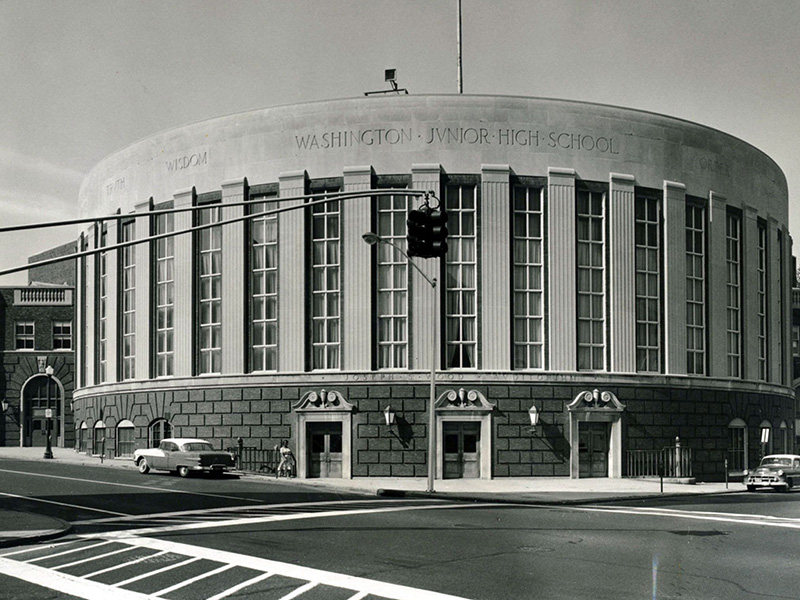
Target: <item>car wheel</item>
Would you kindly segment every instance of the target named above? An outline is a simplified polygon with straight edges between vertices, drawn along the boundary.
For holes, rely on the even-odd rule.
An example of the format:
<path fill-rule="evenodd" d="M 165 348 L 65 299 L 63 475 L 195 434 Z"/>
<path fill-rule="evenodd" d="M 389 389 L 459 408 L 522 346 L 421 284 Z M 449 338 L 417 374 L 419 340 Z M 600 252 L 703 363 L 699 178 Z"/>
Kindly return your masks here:
<path fill-rule="evenodd" d="M 755 492 L 756 488 L 755 486 L 751 485 L 747 485 L 747 491 L 750 492 Z"/>
<path fill-rule="evenodd" d="M 150 469 L 150 467 L 146 460 L 147 459 L 141 458 L 138 463 L 138 470 L 141 474 L 145 474 L 149 473 Z"/>
<path fill-rule="evenodd" d="M 189 476 L 190 472 L 189 468 L 186 466 L 180 466 L 177 468 L 177 472 L 179 476 L 185 478 Z"/>
<path fill-rule="evenodd" d="M 787 485 L 785 489 L 786 492 L 790 491 L 793 487 L 793 481 L 790 477 L 788 480 L 787 478 Z"/>

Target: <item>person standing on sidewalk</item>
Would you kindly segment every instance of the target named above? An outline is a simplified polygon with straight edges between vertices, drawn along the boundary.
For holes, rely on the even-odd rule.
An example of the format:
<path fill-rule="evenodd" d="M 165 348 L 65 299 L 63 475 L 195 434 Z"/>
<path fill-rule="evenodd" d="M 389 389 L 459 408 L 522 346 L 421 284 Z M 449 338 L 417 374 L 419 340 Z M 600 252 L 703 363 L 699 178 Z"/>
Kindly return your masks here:
<path fill-rule="evenodd" d="M 279 450 L 280 458 L 280 462 L 278 467 L 276 476 L 279 477 L 283 476 L 292 477 L 294 473 L 294 456 L 288 444 L 288 440 L 282 440 Z"/>

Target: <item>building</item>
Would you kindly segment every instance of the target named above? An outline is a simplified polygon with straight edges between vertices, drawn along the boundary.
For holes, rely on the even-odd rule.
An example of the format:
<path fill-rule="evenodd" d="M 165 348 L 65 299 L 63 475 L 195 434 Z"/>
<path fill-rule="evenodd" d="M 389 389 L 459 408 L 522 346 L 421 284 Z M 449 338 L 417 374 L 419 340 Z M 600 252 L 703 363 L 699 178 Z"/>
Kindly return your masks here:
<path fill-rule="evenodd" d="M 48 420 L 52 446 L 72 446 L 74 442 L 74 425 L 72 420 L 71 405 L 74 388 L 74 287 L 40 284 L 28 286 L 0 288 L 0 329 L 3 333 L 0 357 L 3 367 L 3 374 L 0 378 L 0 399 L 2 406 L 0 413 L 0 446 L 47 446 Z"/>
<path fill-rule="evenodd" d="M 791 245 L 786 178 L 770 157 L 731 135 L 676 118 L 630 109 L 564 100 L 494 96 L 376 96 L 257 110 L 184 126 L 143 139 L 99 162 L 83 181 L 79 202 L 83 216 L 106 217 L 81 235 L 80 248 L 98 251 L 78 264 L 80 341 L 75 406 L 76 438 L 81 449 L 123 456 L 170 433 L 208 438 L 216 445 L 270 448 L 284 438 L 296 449 L 300 477 L 425 476 L 429 432 L 434 432 L 436 477 L 634 476 L 637 456 L 651 456 L 676 442 L 690 449 L 694 477 L 711 480 L 743 470 L 766 451 L 793 449 L 795 418 L 790 342 Z M 432 288 L 388 242 L 405 248 L 406 214 L 423 200 L 400 190 L 433 190 L 450 215 L 447 259 L 417 260 L 421 271 L 439 284 Z M 303 195 L 383 190 L 382 196 L 304 205 Z M 183 231 L 193 225 L 208 228 L 119 248 L 114 244 Z M 429 418 L 429 370 L 435 360 L 434 417 Z M 362 234 L 372 231 L 386 243 L 364 245 Z"/>

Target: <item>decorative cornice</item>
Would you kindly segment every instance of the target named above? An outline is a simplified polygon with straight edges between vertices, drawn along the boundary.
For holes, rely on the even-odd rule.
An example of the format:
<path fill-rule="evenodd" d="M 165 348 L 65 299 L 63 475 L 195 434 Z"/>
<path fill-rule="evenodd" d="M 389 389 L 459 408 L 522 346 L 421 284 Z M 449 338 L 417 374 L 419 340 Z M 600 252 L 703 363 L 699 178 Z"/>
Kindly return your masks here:
<path fill-rule="evenodd" d="M 440 395 L 435 404 L 435 410 L 474 411 L 492 411 L 496 406 L 496 404 L 489 402 L 483 394 L 476 390 L 466 391 L 463 387 L 458 390 L 449 390 Z"/>
<path fill-rule="evenodd" d="M 293 405 L 294 412 L 318 412 L 322 411 L 333 412 L 353 412 L 356 407 L 347 401 L 341 393 L 334 390 L 327 391 L 323 389 L 318 393 L 315 391 L 308 392 L 302 396 L 298 402 Z"/>
<path fill-rule="evenodd" d="M 624 411 L 625 407 L 612 392 L 606 391 L 601 392 L 596 389 L 589 391 L 581 391 L 567 407 L 567 411 L 605 411 L 620 412 Z"/>

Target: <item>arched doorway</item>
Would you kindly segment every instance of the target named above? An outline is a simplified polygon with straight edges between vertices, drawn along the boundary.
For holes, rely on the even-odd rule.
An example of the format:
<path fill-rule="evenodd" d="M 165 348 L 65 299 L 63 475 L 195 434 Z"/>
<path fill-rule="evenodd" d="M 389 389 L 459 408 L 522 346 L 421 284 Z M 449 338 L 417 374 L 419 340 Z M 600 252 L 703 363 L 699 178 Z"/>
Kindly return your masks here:
<path fill-rule="evenodd" d="M 27 380 L 23 386 L 21 394 L 22 419 L 23 425 L 21 433 L 23 446 L 46 447 L 48 427 L 51 434 L 51 445 L 57 447 L 62 445 L 63 386 L 59 380 L 51 375 L 43 373 L 32 376 Z"/>

